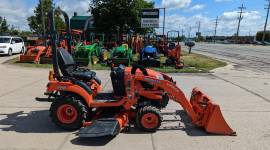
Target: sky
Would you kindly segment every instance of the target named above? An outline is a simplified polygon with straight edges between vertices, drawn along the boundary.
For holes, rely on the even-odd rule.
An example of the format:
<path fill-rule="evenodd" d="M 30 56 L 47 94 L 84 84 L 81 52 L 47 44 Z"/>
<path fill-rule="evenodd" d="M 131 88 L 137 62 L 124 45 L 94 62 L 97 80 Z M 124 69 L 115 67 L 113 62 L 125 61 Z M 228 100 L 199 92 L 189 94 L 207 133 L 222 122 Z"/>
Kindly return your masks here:
<path fill-rule="evenodd" d="M 239 15 L 238 13 L 239 9 L 238 9 L 243 3 L 246 8 L 244 11 L 243 18 L 241 24 L 240 35 L 254 35 L 258 30 L 262 30 L 265 22 L 266 15 L 265 4 L 267 4 L 266 0 L 145 0 L 155 2 L 155 7 L 166 7 L 166 22 L 165 26 L 167 31 L 172 30 L 176 30 L 183 31 L 186 36 L 190 32 L 193 36 L 198 30 L 198 26 L 200 21 L 200 31 L 204 35 L 214 35 L 215 20 L 218 15 L 217 35 L 222 35 L 229 36 L 234 34 L 237 30 L 238 19 Z M 0 0 L 0 16 L 7 18 L 9 24 L 20 30 L 29 30 L 26 18 L 33 15 L 33 11 L 39 0 Z M 55 6 L 60 6 L 63 10 L 67 11 L 70 16 L 73 15 L 74 11 L 78 12 L 78 15 L 89 15 L 88 10 L 88 5 L 90 0 L 54 0 Z M 162 27 L 163 12 L 161 10 L 160 21 L 160 27 Z M 270 29 L 270 23 L 268 23 L 268 29 Z M 156 31 L 160 32 L 163 30 L 158 30 Z"/>

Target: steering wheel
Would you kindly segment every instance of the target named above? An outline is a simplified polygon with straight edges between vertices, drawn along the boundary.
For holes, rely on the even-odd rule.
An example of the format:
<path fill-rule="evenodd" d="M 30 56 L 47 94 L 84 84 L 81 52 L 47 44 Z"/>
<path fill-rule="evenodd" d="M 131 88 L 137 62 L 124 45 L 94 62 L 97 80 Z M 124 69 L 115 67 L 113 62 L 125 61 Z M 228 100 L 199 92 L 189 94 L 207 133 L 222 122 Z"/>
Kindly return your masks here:
<path fill-rule="evenodd" d="M 138 64 L 134 65 L 133 65 L 131 70 L 131 74 L 135 75 L 138 68 L 141 72 L 142 70 L 143 75 L 148 76 L 148 73 L 146 69 L 144 69 L 146 68 L 140 65 L 136 65 Z"/>

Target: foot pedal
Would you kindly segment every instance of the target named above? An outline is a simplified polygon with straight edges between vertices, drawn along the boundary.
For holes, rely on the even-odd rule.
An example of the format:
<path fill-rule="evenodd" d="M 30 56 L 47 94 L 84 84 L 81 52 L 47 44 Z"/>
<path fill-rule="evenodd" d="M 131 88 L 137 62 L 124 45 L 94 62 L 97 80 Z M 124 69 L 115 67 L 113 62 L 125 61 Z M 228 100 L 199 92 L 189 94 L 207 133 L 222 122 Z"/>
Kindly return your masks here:
<path fill-rule="evenodd" d="M 114 118 L 103 118 L 105 119 L 100 119 L 93 121 L 93 123 L 89 126 L 81 128 L 78 134 L 79 137 L 84 137 L 82 138 L 91 137 L 96 137 L 109 136 L 113 136 L 117 135 L 120 131 L 120 126 L 118 121 Z"/>

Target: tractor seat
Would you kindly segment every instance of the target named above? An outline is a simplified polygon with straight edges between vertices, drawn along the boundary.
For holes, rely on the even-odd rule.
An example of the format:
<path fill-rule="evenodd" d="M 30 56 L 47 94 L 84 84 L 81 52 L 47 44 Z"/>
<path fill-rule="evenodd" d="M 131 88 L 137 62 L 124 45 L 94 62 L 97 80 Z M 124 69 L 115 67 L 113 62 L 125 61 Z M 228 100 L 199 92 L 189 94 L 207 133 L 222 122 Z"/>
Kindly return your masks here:
<path fill-rule="evenodd" d="M 71 71 L 71 76 L 72 76 L 77 79 L 85 81 L 88 81 L 96 77 L 96 73 L 92 71 L 86 70 L 77 70 L 72 72 Z"/>
<path fill-rule="evenodd" d="M 65 76 L 73 77 L 77 79 L 78 80 L 86 81 L 86 82 L 90 80 L 95 79 L 98 83 L 102 82 L 96 77 L 96 73 L 92 71 L 88 70 L 90 69 L 81 68 L 77 65 L 72 57 L 66 49 L 61 48 L 59 49 L 58 50 L 58 57 L 59 67 L 61 71 L 61 73 Z"/>
<path fill-rule="evenodd" d="M 177 46 L 176 45 L 175 43 L 169 43 L 169 49 L 173 49 Z"/>

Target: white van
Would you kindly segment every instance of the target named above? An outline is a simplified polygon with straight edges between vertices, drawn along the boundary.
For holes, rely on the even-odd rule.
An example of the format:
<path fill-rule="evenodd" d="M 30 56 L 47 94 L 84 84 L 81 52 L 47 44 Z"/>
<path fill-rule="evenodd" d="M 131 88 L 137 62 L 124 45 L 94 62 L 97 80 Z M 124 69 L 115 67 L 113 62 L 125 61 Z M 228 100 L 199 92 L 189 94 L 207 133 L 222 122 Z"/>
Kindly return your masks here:
<path fill-rule="evenodd" d="M 25 51 L 25 47 L 23 39 L 19 37 L 4 36 L 0 36 L 0 55 L 8 55 L 10 56 L 15 53 L 22 53 L 22 55 Z"/>

